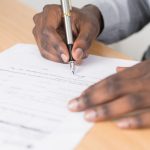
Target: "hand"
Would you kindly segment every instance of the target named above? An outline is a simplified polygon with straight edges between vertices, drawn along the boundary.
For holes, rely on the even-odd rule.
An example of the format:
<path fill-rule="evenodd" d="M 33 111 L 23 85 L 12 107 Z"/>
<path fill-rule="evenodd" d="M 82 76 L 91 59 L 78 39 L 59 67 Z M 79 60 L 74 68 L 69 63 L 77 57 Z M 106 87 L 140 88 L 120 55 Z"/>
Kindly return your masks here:
<path fill-rule="evenodd" d="M 36 41 L 41 53 L 44 57 L 48 59 L 56 62 L 67 63 L 69 60 L 69 56 L 67 47 L 65 43 L 66 43 L 65 31 L 63 14 L 62 11 L 61 6 L 57 5 L 48 5 L 44 7 L 43 12 L 40 13 L 35 15 L 34 18 L 35 26 L 33 30 L 33 33 L 35 37 Z M 71 13 L 73 35 L 75 40 L 72 53 L 74 59 L 78 62 L 80 62 L 84 57 L 85 59 L 88 55 L 88 49 L 90 48 L 92 41 L 96 39 L 102 28 L 101 24 L 101 20 L 102 20 L 101 14 L 97 7 L 92 5 L 87 5 L 81 9 L 73 8 L 72 12 Z"/>
<path fill-rule="evenodd" d="M 118 69 L 120 72 L 116 74 L 111 76 L 104 80 L 97 83 L 86 90 L 78 97 L 70 102 L 68 107 L 71 111 L 75 111 L 77 112 L 81 111 L 85 111 L 85 119 L 92 122 L 108 120 L 114 119 L 118 118 L 117 125 L 121 128 L 129 129 L 136 128 L 150 127 L 150 60 L 148 60 L 130 68 L 125 69 L 119 68 Z M 124 119 L 119 118 L 124 116 Z M 143 111 L 148 110 L 145 112 Z M 131 113 L 130 115 L 128 114 Z"/>

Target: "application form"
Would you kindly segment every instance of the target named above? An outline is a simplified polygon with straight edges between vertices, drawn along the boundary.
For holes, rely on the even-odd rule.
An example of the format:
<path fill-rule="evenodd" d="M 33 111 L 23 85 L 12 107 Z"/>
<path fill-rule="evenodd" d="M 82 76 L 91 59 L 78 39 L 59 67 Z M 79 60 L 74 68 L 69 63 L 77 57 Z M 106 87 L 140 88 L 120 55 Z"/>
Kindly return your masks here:
<path fill-rule="evenodd" d="M 85 89 L 96 82 L 103 79 L 108 76 L 115 73 L 116 66 L 132 66 L 138 62 L 115 59 L 91 56 L 83 62 L 82 66 L 77 67 L 76 74 L 72 75 L 68 65 L 52 62 L 41 57 L 37 47 L 32 45 L 19 44 L 0 54 L 0 149 L 3 150 L 34 150 L 58 150 L 62 149 L 67 150 L 73 150 L 91 127 L 93 125 L 84 121 L 83 118 L 82 113 L 75 114 L 68 111 L 67 106 L 68 101 L 77 96 Z"/>

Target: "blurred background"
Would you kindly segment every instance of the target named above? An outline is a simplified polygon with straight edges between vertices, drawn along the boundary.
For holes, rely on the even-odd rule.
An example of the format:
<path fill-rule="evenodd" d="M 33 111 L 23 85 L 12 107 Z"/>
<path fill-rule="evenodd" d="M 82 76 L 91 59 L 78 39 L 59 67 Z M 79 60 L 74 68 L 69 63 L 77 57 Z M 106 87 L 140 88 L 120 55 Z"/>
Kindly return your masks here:
<path fill-rule="evenodd" d="M 120 42 L 111 45 L 109 46 L 121 52 L 130 56 L 134 59 L 139 60 L 142 58 L 143 54 L 148 47 L 150 43 L 150 24 L 143 29 L 143 30 Z M 44 5 L 49 4 L 59 4 L 60 2 L 60 0 L 19 0 L 26 4 L 32 7 L 37 10 L 37 12 L 41 11 L 43 9 Z M 80 7 L 88 3 L 90 3 L 91 0 L 72 0 L 73 6 Z"/>

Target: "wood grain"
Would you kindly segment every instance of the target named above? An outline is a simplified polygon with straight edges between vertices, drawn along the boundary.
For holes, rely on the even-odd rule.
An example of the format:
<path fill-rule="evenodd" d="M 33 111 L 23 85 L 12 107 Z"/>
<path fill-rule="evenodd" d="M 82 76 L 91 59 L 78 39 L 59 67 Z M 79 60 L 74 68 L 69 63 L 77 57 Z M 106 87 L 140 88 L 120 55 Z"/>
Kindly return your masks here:
<path fill-rule="evenodd" d="M 92 129 L 85 137 L 77 148 L 76 150 L 149 150 L 150 148 L 150 131 L 149 129 L 145 130 L 141 130 L 125 131 L 119 129 L 113 124 L 115 123 L 106 122 L 104 123 L 99 123 L 95 125 Z M 27 6 L 24 5 L 20 3 L 16 0 L 0 0 L 0 51 L 2 51 L 7 48 L 10 47 L 15 44 L 20 43 L 35 43 L 32 33 L 32 29 L 34 26 L 32 19 L 33 16 L 36 12 Z M 129 57 L 109 48 L 102 44 L 97 42 L 94 42 L 90 50 L 90 53 L 95 55 L 99 55 L 109 57 L 115 57 L 120 58 L 129 59 Z"/>

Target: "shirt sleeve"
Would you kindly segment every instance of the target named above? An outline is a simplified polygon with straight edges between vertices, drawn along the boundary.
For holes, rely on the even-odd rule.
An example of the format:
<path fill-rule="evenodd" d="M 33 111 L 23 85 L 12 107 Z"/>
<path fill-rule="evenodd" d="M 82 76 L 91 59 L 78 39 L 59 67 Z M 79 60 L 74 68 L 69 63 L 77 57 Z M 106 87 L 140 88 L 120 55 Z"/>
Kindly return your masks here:
<path fill-rule="evenodd" d="M 106 43 L 111 43 L 116 42 L 123 39 L 136 32 L 143 28 L 150 20 L 150 0 L 96 0 L 91 3 L 95 5 L 99 8 L 103 17 L 104 23 L 104 29 L 100 36 L 99 35 L 98 40 L 102 41 Z"/>

